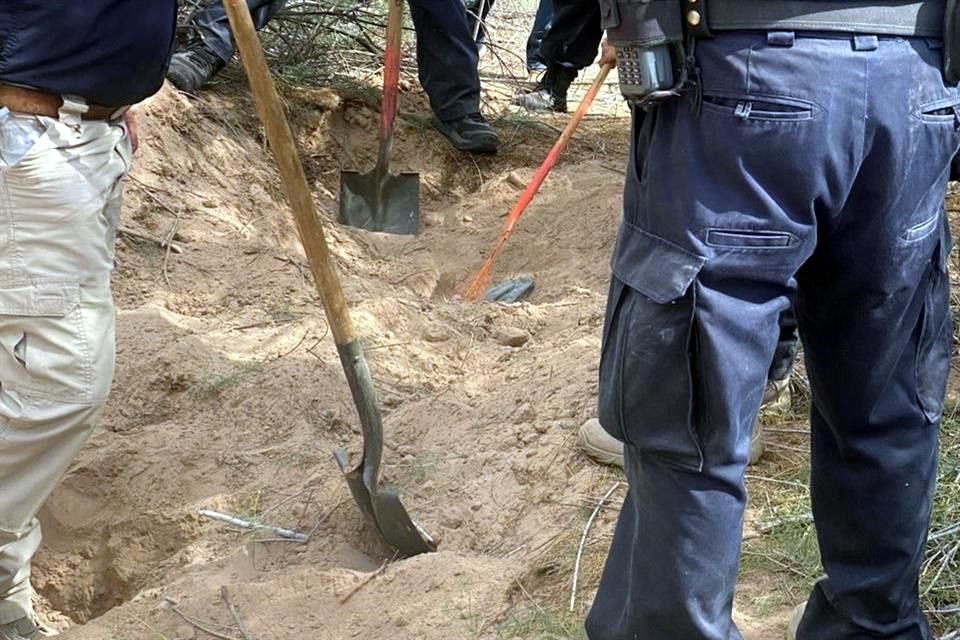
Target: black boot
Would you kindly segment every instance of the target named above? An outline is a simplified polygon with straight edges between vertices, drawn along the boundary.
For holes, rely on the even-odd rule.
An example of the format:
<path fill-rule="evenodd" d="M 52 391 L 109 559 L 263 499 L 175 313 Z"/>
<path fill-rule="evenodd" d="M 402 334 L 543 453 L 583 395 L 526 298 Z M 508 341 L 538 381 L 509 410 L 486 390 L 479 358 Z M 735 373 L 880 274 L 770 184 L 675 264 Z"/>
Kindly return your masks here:
<path fill-rule="evenodd" d="M 202 43 L 196 43 L 173 55 L 168 72 L 167 77 L 177 89 L 189 93 L 196 93 L 225 66 L 225 63 Z"/>
<path fill-rule="evenodd" d="M 556 66 L 552 66 L 547 68 L 536 87 L 531 91 L 516 95 L 513 99 L 513 104 L 520 106 L 530 111 L 552 111 L 560 113 L 567 113 L 567 91 L 578 73 L 574 70 Z"/>
<path fill-rule="evenodd" d="M 498 137 L 495 131 L 480 113 L 476 113 L 451 121 L 444 121 L 434 118 L 433 123 L 434 127 L 450 140 L 454 147 L 460 150 L 475 153 L 491 154 L 496 153 L 498 146 Z"/>

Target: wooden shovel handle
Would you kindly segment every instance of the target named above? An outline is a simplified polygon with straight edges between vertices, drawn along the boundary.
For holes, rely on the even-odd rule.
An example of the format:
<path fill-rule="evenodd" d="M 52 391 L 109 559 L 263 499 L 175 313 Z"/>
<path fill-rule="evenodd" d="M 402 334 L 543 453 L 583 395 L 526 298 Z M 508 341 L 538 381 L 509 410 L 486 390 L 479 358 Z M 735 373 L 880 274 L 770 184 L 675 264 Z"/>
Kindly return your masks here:
<path fill-rule="evenodd" d="M 321 222 L 316 213 L 314 203 L 282 104 L 271 77 L 245 0 L 225 0 L 224 4 L 234 36 L 236 46 L 250 83 L 256 106 L 279 170 L 286 195 L 290 203 L 296 224 L 336 345 L 346 345 L 354 341 L 355 335 L 339 279 L 333 265 Z"/>

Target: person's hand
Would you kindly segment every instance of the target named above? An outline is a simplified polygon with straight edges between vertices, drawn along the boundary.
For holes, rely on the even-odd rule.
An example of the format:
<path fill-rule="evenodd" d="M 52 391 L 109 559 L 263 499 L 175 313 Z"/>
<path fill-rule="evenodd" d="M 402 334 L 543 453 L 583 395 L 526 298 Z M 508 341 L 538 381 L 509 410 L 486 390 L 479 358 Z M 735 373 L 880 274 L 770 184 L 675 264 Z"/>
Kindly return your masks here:
<path fill-rule="evenodd" d="M 132 152 L 134 153 L 138 150 L 139 144 L 138 132 L 136 120 L 134 114 L 131 110 L 127 110 L 123 115 L 123 121 L 130 139 Z"/>
<path fill-rule="evenodd" d="M 598 64 L 600 66 L 610 65 L 610 66 L 615 67 L 617 62 L 616 50 L 613 46 L 609 44 L 605 37 L 601 43 L 601 55 Z"/>

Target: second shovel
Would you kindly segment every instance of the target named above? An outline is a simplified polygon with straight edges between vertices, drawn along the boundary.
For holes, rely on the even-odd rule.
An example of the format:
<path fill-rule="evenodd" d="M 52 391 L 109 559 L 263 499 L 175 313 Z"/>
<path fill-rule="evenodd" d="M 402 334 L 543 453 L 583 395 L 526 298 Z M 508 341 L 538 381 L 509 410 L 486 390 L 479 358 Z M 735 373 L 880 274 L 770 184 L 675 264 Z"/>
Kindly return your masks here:
<path fill-rule="evenodd" d="M 392 148 L 394 126 L 397 109 L 397 97 L 400 62 L 400 51 L 404 0 L 389 0 L 389 6 L 379 138 L 379 152 L 376 166 L 372 171 L 364 173 L 345 171 L 341 172 L 339 221 L 344 224 L 367 230 L 397 234 L 416 235 L 419 230 L 419 178 L 417 173 L 391 174 L 389 170 Z"/>

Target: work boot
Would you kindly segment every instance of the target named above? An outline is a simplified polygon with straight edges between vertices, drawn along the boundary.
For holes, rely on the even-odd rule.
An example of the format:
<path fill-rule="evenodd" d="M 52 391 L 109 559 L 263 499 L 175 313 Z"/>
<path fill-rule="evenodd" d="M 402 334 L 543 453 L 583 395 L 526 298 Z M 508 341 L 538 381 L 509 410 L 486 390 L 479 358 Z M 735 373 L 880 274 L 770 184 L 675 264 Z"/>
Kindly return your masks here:
<path fill-rule="evenodd" d="M 197 43 L 173 55 L 170 64 L 167 77 L 178 90 L 188 93 L 195 94 L 226 65 L 222 60 L 202 43 Z"/>
<path fill-rule="evenodd" d="M 44 626 L 35 618 L 31 616 L 27 616 L 12 622 L 0 625 L 0 640 L 38 640 L 42 638 L 54 637 L 58 635 L 55 631 Z"/>
<path fill-rule="evenodd" d="M 786 635 L 787 640 L 796 640 L 799 626 L 805 611 L 806 603 L 797 606 L 793 611 L 791 615 L 791 618 L 788 624 Z"/>
<path fill-rule="evenodd" d="M 551 111 L 562 113 L 567 113 L 567 92 L 576 75 L 576 71 L 556 66 L 547 68 L 537 85 L 532 91 L 516 95 L 511 102 L 516 105 L 530 111 L 540 112 Z"/>
<path fill-rule="evenodd" d="M 433 126 L 449 140 L 458 150 L 482 154 L 492 154 L 496 153 L 499 141 L 496 132 L 480 113 L 475 113 L 450 121 L 442 121 L 437 118 L 433 118 Z"/>
<path fill-rule="evenodd" d="M 791 399 L 789 386 L 790 376 L 779 380 L 769 380 L 765 388 L 761 408 L 761 414 L 764 410 L 782 413 L 790 406 Z M 754 423 L 751 437 L 749 459 L 748 464 L 753 465 L 760 461 L 765 449 L 763 425 L 759 414 Z"/>
<path fill-rule="evenodd" d="M 579 429 L 578 439 L 580 447 L 589 457 L 601 464 L 624 467 L 624 444 L 611 436 L 603 428 L 598 419 L 589 419 Z"/>

